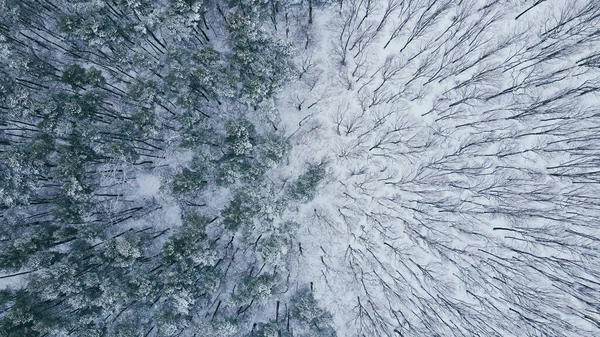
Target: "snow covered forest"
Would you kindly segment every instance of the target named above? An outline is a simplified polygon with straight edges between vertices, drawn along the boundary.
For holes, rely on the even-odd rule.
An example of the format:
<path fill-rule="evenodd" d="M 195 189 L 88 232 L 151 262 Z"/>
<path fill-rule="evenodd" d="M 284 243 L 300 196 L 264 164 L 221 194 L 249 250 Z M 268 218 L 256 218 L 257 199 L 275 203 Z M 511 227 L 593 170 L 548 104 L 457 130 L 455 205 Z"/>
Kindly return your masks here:
<path fill-rule="evenodd" d="M 591 0 L 0 0 L 0 337 L 421 337 L 444 336 L 519 337 L 600 336 L 600 1 Z"/>

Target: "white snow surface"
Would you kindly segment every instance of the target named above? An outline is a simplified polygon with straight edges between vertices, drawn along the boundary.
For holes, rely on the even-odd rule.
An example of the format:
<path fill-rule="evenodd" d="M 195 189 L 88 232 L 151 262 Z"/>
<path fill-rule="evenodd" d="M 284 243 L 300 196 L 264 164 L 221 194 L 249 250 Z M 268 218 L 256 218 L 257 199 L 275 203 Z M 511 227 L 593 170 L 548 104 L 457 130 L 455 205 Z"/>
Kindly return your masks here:
<path fill-rule="evenodd" d="M 329 173 L 314 201 L 288 213 L 283 218 L 303 224 L 297 239 L 304 249 L 290 253 L 297 283 L 313 282 L 320 302 L 333 313 L 339 336 L 600 336 L 600 293 L 598 171 L 600 149 L 596 130 L 600 127 L 597 92 L 600 70 L 583 64 L 597 57 L 600 21 L 600 6 L 593 1 L 433 0 L 343 0 L 340 5 L 316 11 L 306 47 L 297 49 L 297 64 L 303 75 L 285 89 L 277 100 L 283 123 L 293 145 L 290 165 L 284 170 L 298 171 L 308 163 L 327 160 Z"/>
<path fill-rule="evenodd" d="M 138 195 L 142 197 L 148 197 L 155 196 L 159 193 L 161 185 L 161 178 L 158 176 L 150 174 L 144 174 L 139 175 L 136 179 L 138 187 Z"/>

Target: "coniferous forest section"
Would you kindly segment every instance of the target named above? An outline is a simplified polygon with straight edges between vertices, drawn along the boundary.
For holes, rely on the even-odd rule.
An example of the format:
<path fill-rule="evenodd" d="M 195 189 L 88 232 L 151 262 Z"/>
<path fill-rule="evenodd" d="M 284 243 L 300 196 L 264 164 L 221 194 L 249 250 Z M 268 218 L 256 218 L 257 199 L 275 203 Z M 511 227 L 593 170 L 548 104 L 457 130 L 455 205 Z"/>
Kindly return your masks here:
<path fill-rule="evenodd" d="M 0 267 L 5 284 L 0 295 L 0 336 L 15 336 L 299 336 L 307 334 L 334 335 L 331 315 L 318 304 L 309 285 L 290 278 L 285 256 L 296 224 L 273 221 L 292 202 L 306 202 L 313 194 L 319 179 L 296 183 L 293 189 L 282 188 L 285 182 L 270 180 L 266 172 L 280 165 L 291 147 L 280 123 L 273 98 L 297 71 L 291 56 L 294 47 L 289 37 L 308 6 L 278 1 L 148 1 L 144 0 L 72 1 L 0 1 L 0 73 Z"/>
<path fill-rule="evenodd" d="M 595 336 L 600 334 L 600 178 L 600 113 L 600 3 L 591 0 L 0 0 L 0 336 L 221 337 Z"/>

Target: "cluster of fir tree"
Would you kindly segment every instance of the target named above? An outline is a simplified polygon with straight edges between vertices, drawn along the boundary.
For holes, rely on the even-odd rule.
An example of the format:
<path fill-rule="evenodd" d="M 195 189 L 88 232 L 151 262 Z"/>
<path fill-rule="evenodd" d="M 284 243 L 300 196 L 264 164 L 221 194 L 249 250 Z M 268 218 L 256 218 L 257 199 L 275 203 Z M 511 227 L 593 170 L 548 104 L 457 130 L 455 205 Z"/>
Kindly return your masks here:
<path fill-rule="evenodd" d="M 300 7 L 276 1 L 114 0 L 0 0 L 0 181 L 0 270 L 10 285 L 0 292 L 0 336 L 334 336 L 330 314 L 320 308 L 311 291 L 293 284 L 286 269 L 286 255 L 297 224 L 273 221 L 290 203 L 309 201 L 324 173 L 323 165 L 314 165 L 295 182 L 277 192 L 264 175 L 283 160 L 290 146 L 276 124 L 273 96 L 294 71 L 290 60 L 291 44 L 276 33 L 277 18 Z M 160 193 L 180 210 L 180 223 L 153 216 L 165 206 L 155 199 L 133 197 L 132 187 L 140 174 L 158 174 L 162 180 Z M 221 209 L 203 207 L 216 192 L 231 196 Z M 173 158 L 190 154 L 191 159 L 174 167 Z M 273 314 L 261 314 L 268 307 Z"/>

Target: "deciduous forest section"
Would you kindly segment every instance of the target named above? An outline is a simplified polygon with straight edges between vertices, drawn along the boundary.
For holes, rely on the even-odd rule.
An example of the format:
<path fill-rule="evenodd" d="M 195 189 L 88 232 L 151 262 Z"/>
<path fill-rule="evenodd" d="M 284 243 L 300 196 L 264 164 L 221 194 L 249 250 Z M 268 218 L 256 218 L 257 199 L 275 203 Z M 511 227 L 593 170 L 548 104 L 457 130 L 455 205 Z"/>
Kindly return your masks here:
<path fill-rule="evenodd" d="M 600 97 L 600 2 L 585 0 L 0 0 L 0 336 L 245 337 L 600 336 Z"/>

